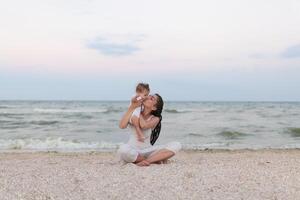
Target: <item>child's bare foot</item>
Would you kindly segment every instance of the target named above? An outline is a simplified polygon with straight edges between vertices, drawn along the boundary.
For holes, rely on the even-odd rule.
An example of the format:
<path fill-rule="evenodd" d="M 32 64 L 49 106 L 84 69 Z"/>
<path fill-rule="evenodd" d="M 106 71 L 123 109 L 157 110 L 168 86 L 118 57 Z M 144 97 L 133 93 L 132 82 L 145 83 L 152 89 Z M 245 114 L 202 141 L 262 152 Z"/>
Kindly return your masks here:
<path fill-rule="evenodd" d="M 138 136 L 138 141 L 144 143 L 145 138 L 141 136 Z"/>

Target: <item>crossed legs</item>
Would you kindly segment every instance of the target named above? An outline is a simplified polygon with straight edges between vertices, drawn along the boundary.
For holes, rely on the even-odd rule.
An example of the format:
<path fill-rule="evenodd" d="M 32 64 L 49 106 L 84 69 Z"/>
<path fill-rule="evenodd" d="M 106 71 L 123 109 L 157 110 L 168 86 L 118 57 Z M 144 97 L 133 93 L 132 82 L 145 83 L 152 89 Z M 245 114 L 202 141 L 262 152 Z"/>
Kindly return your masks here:
<path fill-rule="evenodd" d="M 175 152 L 178 152 L 181 148 L 181 144 L 178 142 L 171 142 L 161 147 L 157 147 L 156 150 L 148 152 L 149 153 L 141 153 L 135 148 L 127 144 L 121 145 L 117 153 L 121 156 L 119 157 L 126 162 L 131 163 L 137 164 L 139 166 L 148 166 L 153 163 L 157 163 L 158 164 L 162 163 L 166 161 L 170 158 L 175 155 Z"/>
<path fill-rule="evenodd" d="M 140 155 L 138 157 L 134 163 L 138 165 L 139 166 L 149 166 L 151 164 L 155 163 L 160 164 L 160 163 L 165 161 L 169 159 L 170 158 L 175 155 L 175 153 L 167 149 L 162 149 L 158 151 L 153 153 L 149 156 L 146 158 Z"/>

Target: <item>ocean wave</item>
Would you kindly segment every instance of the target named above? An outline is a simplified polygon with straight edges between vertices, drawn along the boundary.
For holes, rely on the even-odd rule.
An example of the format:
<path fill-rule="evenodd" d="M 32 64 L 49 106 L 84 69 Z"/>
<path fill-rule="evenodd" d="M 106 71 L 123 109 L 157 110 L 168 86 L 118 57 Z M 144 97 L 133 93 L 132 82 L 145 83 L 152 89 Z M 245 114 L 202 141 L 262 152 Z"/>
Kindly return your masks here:
<path fill-rule="evenodd" d="M 110 107 L 109 108 L 105 108 L 99 109 L 101 108 L 93 109 L 68 109 L 64 108 L 58 109 L 53 109 L 37 108 L 33 109 L 34 112 L 43 113 L 68 113 L 66 114 L 73 113 L 106 113 L 104 114 L 111 113 L 116 113 L 124 111 L 118 108 L 114 108 Z"/>
<path fill-rule="evenodd" d="M 203 136 L 202 134 L 192 133 L 188 133 L 188 136 L 200 137 L 204 137 Z"/>
<path fill-rule="evenodd" d="M 165 109 L 164 112 L 171 113 L 183 113 L 192 112 L 189 110 L 184 110 L 170 109 Z"/>
<path fill-rule="evenodd" d="M 0 106 L 0 109 L 11 109 L 15 107 L 9 106 Z"/>
<path fill-rule="evenodd" d="M 0 126 L 1 124 L 0 128 L 7 129 L 24 128 L 31 125 L 38 125 L 42 126 L 47 125 L 51 125 L 56 124 L 61 122 L 57 121 L 48 121 L 44 120 L 30 121 L 4 121 L 0 120 Z"/>
<path fill-rule="evenodd" d="M 60 109 L 46 109 L 40 108 L 36 108 L 32 110 L 35 112 L 44 113 L 103 113 L 107 112 L 107 109 L 101 109 L 89 110 L 71 109 L 64 109 L 66 108 Z"/>
<path fill-rule="evenodd" d="M 107 109 L 104 113 L 115 113 L 124 112 L 125 110 L 125 109 L 110 107 L 108 108 Z"/>
<path fill-rule="evenodd" d="M 30 121 L 30 124 L 37 125 L 51 125 L 59 123 L 59 121 L 54 121 L 56 120 L 52 121 L 41 120 L 37 121 Z"/>
<path fill-rule="evenodd" d="M 219 133 L 216 135 L 224 137 L 226 139 L 240 139 L 249 135 L 249 134 L 244 133 L 236 131 L 223 131 Z"/>
<path fill-rule="evenodd" d="M 28 126 L 27 122 L 18 120 L 19 121 L 0 121 L 0 128 L 3 129 L 16 129 L 28 127 Z"/>
<path fill-rule="evenodd" d="M 215 113 L 219 111 L 215 109 L 206 109 L 202 111 L 204 112 L 211 113 Z"/>
<path fill-rule="evenodd" d="M 0 151 L 9 151 L 21 151 L 19 152 L 28 151 L 46 151 L 69 152 L 74 152 L 103 151 L 113 151 L 117 150 L 122 143 L 112 143 L 103 141 L 99 142 L 82 142 L 75 140 L 66 140 L 60 137 L 58 138 L 34 139 L 0 139 Z M 272 146 L 262 146 L 256 145 L 248 146 L 250 145 L 242 146 L 235 146 L 234 143 L 226 142 L 208 142 L 210 143 L 198 144 L 196 143 L 182 144 L 182 150 L 193 150 L 222 149 L 226 150 L 235 149 L 263 149 L 267 148 L 281 149 L 291 149 L 300 148 L 300 144 L 287 144 Z"/>
<path fill-rule="evenodd" d="M 27 113 L 9 113 L 3 112 L 5 113 L 0 113 L 0 117 L 3 117 L 15 119 L 23 119 L 25 115 L 29 114 Z"/>
<path fill-rule="evenodd" d="M 181 147 L 185 150 L 199 150 L 219 148 L 228 148 L 229 144 L 230 143 L 216 142 L 211 142 L 213 143 L 199 144 L 185 144 Z"/>
<path fill-rule="evenodd" d="M 1 129 L 13 130 L 14 129 L 25 128 L 25 126 L 15 125 L 8 125 L 4 126 L 0 126 Z"/>
<path fill-rule="evenodd" d="M 4 120 L 0 120 L 0 124 L 11 123 L 13 121 Z"/>
<path fill-rule="evenodd" d="M 93 117 L 94 116 L 82 113 L 76 113 L 72 114 L 69 114 L 64 116 L 64 118 L 72 119 L 76 118 L 77 120 L 77 118 L 82 119 L 92 119 Z"/>
<path fill-rule="evenodd" d="M 60 137 L 58 138 L 47 138 L 43 140 L 41 139 L 18 139 L 0 140 L 0 149 L 3 150 L 30 150 L 47 151 L 51 150 L 56 151 L 62 151 L 83 150 L 110 150 L 117 149 L 120 144 L 116 143 L 102 142 L 83 142 L 64 140 L 64 139 Z"/>
<path fill-rule="evenodd" d="M 300 128 L 293 127 L 295 128 L 288 128 L 288 133 L 293 137 L 300 137 Z"/>

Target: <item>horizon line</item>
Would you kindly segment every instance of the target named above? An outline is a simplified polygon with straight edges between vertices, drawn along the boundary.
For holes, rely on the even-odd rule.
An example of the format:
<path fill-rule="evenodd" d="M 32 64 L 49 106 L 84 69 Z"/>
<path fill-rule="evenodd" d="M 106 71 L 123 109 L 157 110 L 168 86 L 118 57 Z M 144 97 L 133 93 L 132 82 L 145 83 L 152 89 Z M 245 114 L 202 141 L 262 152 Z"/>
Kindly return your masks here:
<path fill-rule="evenodd" d="M 282 102 L 293 103 L 300 103 L 300 100 L 165 100 L 165 102 L 252 102 L 271 103 L 275 102 L 274 103 L 278 102 L 278 103 Z M 58 101 L 56 102 L 65 101 L 74 101 L 99 102 L 128 102 L 131 100 L 96 100 L 88 99 L 90 100 L 84 99 L 0 99 L 0 101 L 33 101 L 31 102 L 38 101 Z"/>

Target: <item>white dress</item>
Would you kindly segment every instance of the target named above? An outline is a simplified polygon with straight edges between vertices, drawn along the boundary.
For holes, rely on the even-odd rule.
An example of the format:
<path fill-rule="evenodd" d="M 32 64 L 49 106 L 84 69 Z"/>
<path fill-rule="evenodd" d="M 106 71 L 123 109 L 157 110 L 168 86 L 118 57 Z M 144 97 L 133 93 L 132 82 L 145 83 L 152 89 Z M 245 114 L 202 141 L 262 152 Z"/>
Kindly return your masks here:
<path fill-rule="evenodd" d="M 131 132 L 129 140 L 126 144 L 122 144 L 118 150 L 118 153 L 119 159 L 129 163 L 133 162 L 137 159 L 138 155 L 140 155 L 147 158 L 149 156 L 153 153 L 154 153 L 162 149 L 166 149 L 172 151 L 175 155 L 181 148 L 181 144 L 178 142 L 170 142 L 164 145 L 151 145 L 150 140 L 151 132 L 152 132 L 151 128 L 147 129 L 142 129 L 145 138 L 144 142 L 141 142 L 137 140 L 137 136 L 136 136 L 134 127 L 133 126 L 129 124 L 128 126 L 129 126 Z M 151 120 L 151 117 L 148 119 L 147 120 Z"/>

